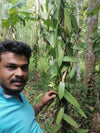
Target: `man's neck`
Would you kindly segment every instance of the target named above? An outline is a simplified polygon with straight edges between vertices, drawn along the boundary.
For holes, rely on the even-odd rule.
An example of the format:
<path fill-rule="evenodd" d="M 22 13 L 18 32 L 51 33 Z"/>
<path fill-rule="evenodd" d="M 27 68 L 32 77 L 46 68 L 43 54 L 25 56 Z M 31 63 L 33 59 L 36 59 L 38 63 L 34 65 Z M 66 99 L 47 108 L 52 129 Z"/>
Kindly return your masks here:
<path fill-rule="evenodd" d="M 21 97 L 19 92 L 18 94 L 13 94 L 9 93 L 3 89 L 4 88 L 0 86 L 2 89 L 4 93 L 5 94 L 9 96 L 18 98 L 22 103 L 23 101 Z"/>

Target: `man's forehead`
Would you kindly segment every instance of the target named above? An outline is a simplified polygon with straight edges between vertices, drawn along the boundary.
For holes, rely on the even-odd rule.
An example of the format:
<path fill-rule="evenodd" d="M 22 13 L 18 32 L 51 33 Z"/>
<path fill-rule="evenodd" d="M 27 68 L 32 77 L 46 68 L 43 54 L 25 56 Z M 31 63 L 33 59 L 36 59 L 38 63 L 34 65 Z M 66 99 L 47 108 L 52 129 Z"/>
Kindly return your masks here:
<path fill-rule="evenodd" d="M 24 62 L 28 63 L 28 61 L 26 57 L 27 56 L 17 54 L 12 52 L 3 52 L 1 55 L 1 61 L 12 62 Z"/>

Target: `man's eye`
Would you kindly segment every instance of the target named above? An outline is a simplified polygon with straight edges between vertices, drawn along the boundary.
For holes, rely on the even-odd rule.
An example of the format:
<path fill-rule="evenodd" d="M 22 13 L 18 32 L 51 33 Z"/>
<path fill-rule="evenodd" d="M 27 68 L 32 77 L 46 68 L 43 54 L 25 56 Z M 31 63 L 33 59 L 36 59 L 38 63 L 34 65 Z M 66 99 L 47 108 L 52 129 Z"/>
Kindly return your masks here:
<path fill-rule="evenodd" d="M 12 70 L 16 68 L 15 66 L 6 66 L 7 68 Z"/>
<path fill-rule="evenodd" d="M 24 71 L 28 71 L 28 65 L 24 65 L 26 66 L 23 66 L 20 68 Z"/>

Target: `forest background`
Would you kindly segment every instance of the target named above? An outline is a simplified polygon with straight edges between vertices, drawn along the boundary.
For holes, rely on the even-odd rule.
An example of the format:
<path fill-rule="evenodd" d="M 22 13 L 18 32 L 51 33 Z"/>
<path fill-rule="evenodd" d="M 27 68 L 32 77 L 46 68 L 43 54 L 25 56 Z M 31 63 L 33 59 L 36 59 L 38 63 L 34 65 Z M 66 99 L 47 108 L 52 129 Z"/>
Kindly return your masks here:
<path fill-rule="evenodd" d="M 50 103 L 48 105 L 36 118 L 44 132 L 47 133 L 88 133 L 86 132 L 95 133 L 100 133 L 100 13 L 100 0 L 43 0 L 7 0 L 0 0 L 0 41 L 9 40 L 16 40 L 24 42 L 28 44 L 32 49 L 32 56 L 30 62 L 29 79 L 23 93 L 31 104 L 32 105 L 36 104 L 39 101 L 46 91 L 53 89 L 57 91 L 58 95 L 56 99 Z"/>

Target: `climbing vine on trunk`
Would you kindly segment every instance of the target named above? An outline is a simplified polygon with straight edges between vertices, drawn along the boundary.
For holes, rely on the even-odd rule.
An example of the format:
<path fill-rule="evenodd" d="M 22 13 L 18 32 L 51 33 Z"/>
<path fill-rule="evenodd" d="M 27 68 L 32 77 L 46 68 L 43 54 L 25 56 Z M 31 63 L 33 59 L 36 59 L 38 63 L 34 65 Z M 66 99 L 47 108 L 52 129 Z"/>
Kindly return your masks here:
<path fill-rule="evenodd" d="M 76 67 L 75 63 L 80 61 L 78 60 L 80 59 L 75 58 L 75 51 L 74 46 L 75 48 L 75 41 L 77 44 L 77 40 L 76 35 L 77 35 L 79 31 L 79 27 L 78 26 L 77 21 L 74 15 L 74 10 L 73 6 L 69 5 L 65 0 L 46 0 L 46 4 L 47 18 L 45 19 L 40 16 L 39 17 L 39 23 L 41 19 L 42 23 L 43 21 L 43 25 L 40 25 L 42 30 L 42 34 L 45 41 L 46 39 L 47 44 L 49 44 L 47 48 L 48 48 L 49 52 L 48 51 L 49 63 L 49 70 L 51 74 L 51 76 L 52 82 L 48 85 L 51 86 L 54 90 L 58 91 L 58 98 L 56 103 L 57 107 L 57 111 L 55 114 L 56 127 L 51 131 L 54 133 L 55 133 L 59 131 L 66 132 L 71 129 L 78 132 L 79 133 L 81 133 L 81 131 L 87 132 L 87 131 L 83 129 L 79 129 L 79 124 L 69 115 L 68 106 L 71 104 L 78 112 L 81 116 L 86 118 L 86 116 L 84 112 L 82 110 L 78 102 L 75 97 L 71 94 L 69 84 L 75 80 L 76 78 Z M 69 127 L 71 126 L 72 128 Z"/>

